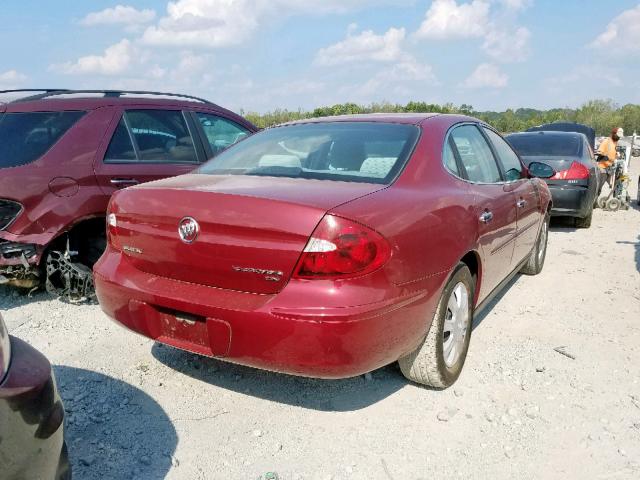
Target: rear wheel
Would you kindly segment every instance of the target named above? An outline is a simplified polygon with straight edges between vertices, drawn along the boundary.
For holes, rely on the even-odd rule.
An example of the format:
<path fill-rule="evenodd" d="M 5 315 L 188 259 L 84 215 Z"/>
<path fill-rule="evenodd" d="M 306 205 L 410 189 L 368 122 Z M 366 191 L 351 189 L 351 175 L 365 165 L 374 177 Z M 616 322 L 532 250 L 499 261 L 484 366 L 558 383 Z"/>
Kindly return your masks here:
<path fill-rule="evenodd" d="M 579 228 L 588 228 L 591 226 L 593 213 L 593 208 L 590 208 L 589 212 L 588 212 L 587 216 L 586 216 L 582 218 L 576 218 L 575 221 L 575 226 Z"/>
<path fill-rule="evenodd" d="M 463 262 L 456 266 L 453 274 L 447 283 L 440 298 L 434 317 L 426 337 L 422 344 L 413 352 L 399 360 L 400 368 L 405 377 L 414 382 L 439 389 L 447 388 L 455 382 L 459 376 L 465 361 L 469 345 L 473 315 L 473 303 L 475 287 L 475 281 L 468 268 Z"/>
<path fill-rule="evenodd" d="M 535 245 L 525 265 L 521 268 L 520 272 L 527 275 L 537 275 L 542 271 L 546 256 L 548 238 L 548 234 L 550 218 L 548 212 L 544 219 Z"/>

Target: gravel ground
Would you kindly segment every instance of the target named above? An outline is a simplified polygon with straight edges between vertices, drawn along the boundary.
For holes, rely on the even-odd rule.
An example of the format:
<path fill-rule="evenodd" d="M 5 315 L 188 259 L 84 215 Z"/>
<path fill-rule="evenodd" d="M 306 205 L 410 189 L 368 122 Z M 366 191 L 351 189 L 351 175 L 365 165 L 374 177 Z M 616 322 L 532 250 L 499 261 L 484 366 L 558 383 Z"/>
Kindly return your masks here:
<path fill-rule="evenodd" d="M 362 377 L 339 381 L 304 379 L 250 369 L 192 355 L 147 340 L 122 329 L 105 318 L 97 305 L 71 305 L 38 293 L 31 299 L 0 287 L 0 308 L 12 333 L 44 352 L 53 364 L 68 415 L 66 435 L 76 479 L 166 478 L 177 479 L 293 479 L 526 478 L 599 479 L 640 479 L 640 209 L 612 213 L 596 211 L 592 228 L 579 231 L 554 221 L 545 270 L 537 277 L 518 276 L 487 312 L 477 319 L 465 368 L 456 386 L 440 393 L 407 383 L 394 364 Z"/>

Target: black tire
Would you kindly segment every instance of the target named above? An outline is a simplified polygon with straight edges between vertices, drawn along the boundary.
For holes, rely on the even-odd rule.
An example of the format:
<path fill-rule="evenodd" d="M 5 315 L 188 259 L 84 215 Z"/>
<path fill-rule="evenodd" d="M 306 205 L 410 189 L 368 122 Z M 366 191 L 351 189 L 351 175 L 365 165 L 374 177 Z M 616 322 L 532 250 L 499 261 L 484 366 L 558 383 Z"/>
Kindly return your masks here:
<path fill-rule="evenodd" d="M 520 270 L 521 273 L 528 275 L 537 275 L 542 271 L 546 257 L 548 238 L 548 234 L 550 218 L 549 214 L 547 213 L 544 219 L 534 247 L 527 261 Z"/>
<path fill-rule="evenodd" d="M 590 228 L 592 221 L 593 212 L 593 208 L 591 208 L 586 216 L 582 218 L 576 218 L 575 221 L 575 226 L 578 228 Z"/>
<path fill-rule="evenodd" d="M 421 345 L 408 355 L 399 359 L 399 367 L 406 378 L 416 383 L 438 389 L 444 389 L 454 384 L 461 372 L 466 358 L 470 340 L 474 306 L 475 282 L 468 267 L 463 263 L 459 263 L 444 288 L 427 335 Z M 444 355 L 445 330 L 445 321 L 449 312 L 449 303 L 460 283 L 466 291 L 468 310 L 467 322 L 462 344 L 455 360 L 451 365 L 447 365 Z"/>

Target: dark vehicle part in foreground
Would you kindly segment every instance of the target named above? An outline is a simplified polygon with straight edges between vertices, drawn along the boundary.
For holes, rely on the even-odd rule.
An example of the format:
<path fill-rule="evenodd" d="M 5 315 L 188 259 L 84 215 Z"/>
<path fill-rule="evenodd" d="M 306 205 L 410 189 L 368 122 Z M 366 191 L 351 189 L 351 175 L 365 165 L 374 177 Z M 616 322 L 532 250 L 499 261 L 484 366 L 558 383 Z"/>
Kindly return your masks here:
<path fill-rule="evenodd" d="M 105 249 L 105 214 L 110 197 L 117 190 L 140 183 L 188 173 L 229 146 L 256 131 L 256 127 L 242 117 L 205 100 L 184 95 L 147 92 L 48 90 L 13 90 L 0 92 L 0 283 L 28 289 L 44 286 L 52 293 L 74 299 L 93 296 L 92 267 Z"/>
<path fill-rule="evenodd" d="M 600 187 L 599 168 L 595 160 L 593 152 L 584 134 L 567 132 L 551 131 L 538 131 L 511 134 L 504 137 L 519 154 L 523 161 L 528 167 L 533 161 L 541 162 L 550 166 L 557 172 L 554 176 L 545 180 L 551 192 L 553 199 L 552 215 L 574 217 L 576 226 L 582 228 L 589 228 L 592 220 L 593 209 Z"/>
<path fill-rule="evenodd" d="M 66 447 L 63 436 L 64 409 L 57 391 L 55 379 L 49 362 L 42 354 L 21 340 L 10 336 L 0 314 L 0 476 L 3 480 L 42 479 L 71 480 L 71 471 Z"/>

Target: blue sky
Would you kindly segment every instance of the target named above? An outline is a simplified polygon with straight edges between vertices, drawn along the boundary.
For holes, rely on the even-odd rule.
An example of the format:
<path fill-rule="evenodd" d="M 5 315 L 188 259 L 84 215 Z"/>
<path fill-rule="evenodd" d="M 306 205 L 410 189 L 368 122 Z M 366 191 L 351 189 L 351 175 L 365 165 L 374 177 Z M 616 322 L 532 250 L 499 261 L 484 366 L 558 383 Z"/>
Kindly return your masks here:
<path fill-rule="evenodd" d="M 640 102 L 640 2 L 636 0 L 595 1 L 591 0 L 174 0 L 90 1 L 3 0 L 0 10 L 0 88 L 30 87 L 115 88 L 173 91 L 202 96 L 229 108 L 262 112 L 279 107 L 297 109 L 350 101 L 361 103 L 384 100 L 402 103 L 412 100 L 440 103 L 469 104 L 480 110 L 525 107 L 542 108 L 576 106 L 589 99 L 610 98 L 620 104 Z"/>

